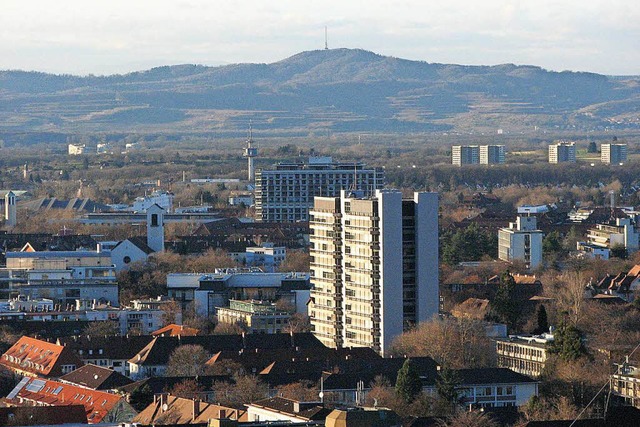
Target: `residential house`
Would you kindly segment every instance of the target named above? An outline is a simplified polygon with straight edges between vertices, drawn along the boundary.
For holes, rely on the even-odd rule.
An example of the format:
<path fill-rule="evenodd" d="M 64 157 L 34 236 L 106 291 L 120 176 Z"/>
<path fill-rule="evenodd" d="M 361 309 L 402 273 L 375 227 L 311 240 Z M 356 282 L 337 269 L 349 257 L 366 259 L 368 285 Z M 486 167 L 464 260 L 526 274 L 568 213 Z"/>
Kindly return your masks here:
<path fill-rule="evenodd" d="M 39 406 L 80 405 L 84 407 L 87 419 L 89 424 L 95 424 L 103 422 L 129 422 L 136 414 L 135 410 L 119 395 L 81 387 L 56 381 L 25 377 L 9 394 L 6 399 L 9 404 L 21 406 Z"/>
<path fill-rule="evenodd" d="M 155 337 L 156 336 L 166 337 L 189 336 L 194 336 L 198 335 L 200 331 L 198 329 L 189 327 L 182 325 L 173 324 L 169 324 L 164 327 L 152 332 L 151 335 Z"/>
<path fill-rule="evenodd" d="M 322 403 L 318 401 L 312 402 L 305 402 L 279 397 L 273 397 L 246 404 L 249 421 L 288 421 L 293 422 L 324 421 L 331 410 L 324 408 Z"/>
<path fill-rule="evenodd" d="M 113 370 L 92 364 L 87 364 L 73 371 L 62 376 L 58 380 L 61 382 L 71 384 L 90 389 L 106 391 L 115 389 L 132 383 L 133 381 L 121 374 Z"/>
<path fill-rule="evenodd" d="M 82 361 L 67 347 L 60 345 L 25 336 L 23 336 L 4 353 L 0 359 L 0 364 L 14 372 L 21 375 L 33 377 L 41 377 L 52 378 L 61 376 L 74 370 L 83 365 Z"/>
<path fill-rule="evenodd" d="M 248 421 L 247 412 L 239 409 L 203 402 L 198 399 L 190 399 L 182 398 L 168 394 L 154 395 L 154 401 L 134 418 L 132 422 L 144 425 L 160 425 L 165 424 L 178 425 L 182 425 L 206 423 L 211 419 L 218 418 L 227 418 L 240 421 Z"/>
<path fill-rule="evenodd" d="M 515 406 L 523 406 L 533 397 L 538 395 L 538 388 L 539 382 L 529 377 L 506 368 L 479 368 L 475 369 L 465 369 L 455 370 L 461 380 L 459 390 L 462 398 L 461 403 L 467 406 L 472 405 L 487 408 Z M 431 389 L 435 393 L 435 383 Z"/>
<path fill-rule="evenodd" d="M 383 358 L 367 360 L 352 358 L 324 365 L 321 361 L 309 361 L 304 360 L 276 362 L 262 371 L 259 376 L 274 391 L 278 385 L 290 384 L 301 380 L 310 381 L 318 385 L 322 384 L 324 402 L 333 404 L 362 405 L 376 377 L 381 376 L 389 380 L 391 384 L 395 383 L 398 373 L 406 359 L 402 358 Z M 519 406 L 538 393 L 538 381 L 508 369 L 500 368 L 454 370 L 461 379 L 459 390 L 465 405 L 471 404 L 487 407 Z M 439 367 L 431 358 L 425 357 L 411 358 L 420 375 L 424 391 L 435 395 Z"/>
<path fill-rule="evenodd" d="M 294 351 L 298 349 L 305 349 L 311 351 L 321 351 L 325 348 L 311 333 L 279 334 L 215 335 L 211 336 L 161 337 L 154 337 L 151 342 L 130 358 L 128 362 L 131 377 L 136 378 L 159 375 L 165 372 L 171 353 L 178 347 L 184 345 L 200 345 L 210 354 L 215 355 L 221 352 L 225 354 L 236 354 L 240 352 L 255 353 L 262 356 L 262 353 L 286 351 Z M 266 364 L 271 362 L 267 359 L 262 362 Z"/>
<path fill-rule="evenodd" d="M 113 370 L 125 376 L 130 376 L 129 368 L 127 361 L 133 357 L 141 350 L 152 341 L 153 337 L 149 336 L 95 336 L 82 335 L 78 336 L 62 337 L 57 339 L 57 344 L 63 346 L 72 351 L 85 363 L 90 363 L 95 365 Z"/>
<path fill-rule="evenodd" d="M 36 406 L 24 407 L 18 406 L 0 407 L 0 425 L 5 426 L 15 425 L 28 426 L 43 426 L 77 424 L 87 424 L 88 421 L 84 406 L 76 404 L 72 405 L 56 406 Z"/>
<path fill-rule="evenodd" d="M 356 407 L 358 408 L 335 409 L 326 417 L 325 424 L 326 427 L 394 427 L 419 425 L 423 424 L 405 424 L 400 416 L 396 413 L 388 409 L 380 408 Z M 434 421 L 434 425 L 440 425 Z"/>

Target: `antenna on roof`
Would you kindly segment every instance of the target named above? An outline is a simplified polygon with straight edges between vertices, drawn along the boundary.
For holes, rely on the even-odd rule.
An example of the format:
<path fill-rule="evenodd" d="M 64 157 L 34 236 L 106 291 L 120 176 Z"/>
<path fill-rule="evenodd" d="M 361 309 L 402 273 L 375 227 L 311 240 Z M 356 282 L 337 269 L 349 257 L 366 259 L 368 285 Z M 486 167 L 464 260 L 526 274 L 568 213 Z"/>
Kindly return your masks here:
<path fill-rule="evenodd" d="M 328 41 L 327 26 L 325 26 L 325 50 L 328 50 Z"/>

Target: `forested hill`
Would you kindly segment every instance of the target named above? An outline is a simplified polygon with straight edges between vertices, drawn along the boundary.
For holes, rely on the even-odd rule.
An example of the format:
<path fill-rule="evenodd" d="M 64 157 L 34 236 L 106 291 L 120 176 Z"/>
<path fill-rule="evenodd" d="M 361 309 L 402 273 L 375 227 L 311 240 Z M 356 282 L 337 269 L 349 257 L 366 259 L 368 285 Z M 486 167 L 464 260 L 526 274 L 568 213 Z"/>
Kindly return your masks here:
<path fill-rule="evenodd" d="M 639 127 L 640 95 L 640 79 L 635 77 L 613 78 L 591 73 L 551 72 L 538 67 L 507 64 L 495 66 L 469 66 L 438 64 L 387 57 L 363 50 L 336 49 L 304 52 L 271 64 L 241 64 L 212 67 L 193 65 L 168 66 L 122 75 L 84 77 L 19 71 L 0 71 L 0 133 L 31 132 L 189 132 L 222 134 L 245 129 L 250 118 L 256 128 L 275 134 L 301 134 L 352 131 L 412 132 L 453 130 L 464 131 L 472 130 L 493 131 L 499 128 L 516 131 L 535 127 L 601 129 L 605 127 Z"/>

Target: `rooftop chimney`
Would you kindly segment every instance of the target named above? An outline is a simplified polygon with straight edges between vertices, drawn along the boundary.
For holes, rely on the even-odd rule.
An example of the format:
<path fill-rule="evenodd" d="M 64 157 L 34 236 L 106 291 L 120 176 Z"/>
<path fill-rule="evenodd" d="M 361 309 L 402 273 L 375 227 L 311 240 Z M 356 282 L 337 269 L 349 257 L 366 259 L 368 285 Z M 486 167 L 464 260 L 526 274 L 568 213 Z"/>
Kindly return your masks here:
<path fill-rule="evenodd" d="M 199 416 L 200 412 L 200 400 L 198 399 L 193 399 L 192 404 L 193 402 L 192 409 L 192 421 L 195 421 L 198 416 Z"/>

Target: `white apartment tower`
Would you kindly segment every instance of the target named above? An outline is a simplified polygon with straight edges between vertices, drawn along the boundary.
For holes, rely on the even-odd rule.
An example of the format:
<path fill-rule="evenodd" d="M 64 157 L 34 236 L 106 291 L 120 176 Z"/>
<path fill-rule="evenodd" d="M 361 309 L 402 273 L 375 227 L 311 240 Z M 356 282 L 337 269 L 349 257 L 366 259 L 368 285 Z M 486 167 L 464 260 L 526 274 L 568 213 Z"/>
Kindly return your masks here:
<path fill-rule="evenodd" d="M 361 162 L 333 162 L 332 157 L 310 157 L 308 162 L 279 163 L 274 169 L 268 170 L 263 169 L 256 172 L 255 204 L 257 221 L 270 222 L 296 222 L 309 220 L 309 211 L 312 207 L 316 196 L 336 197 L 340 195 L 340 191 L 353 189 L 363 191 L 368 195 L 373 194 L 374 190 L 384 188 L 384 173 L 382 169 L 368 168 Z"/>
<path fill-rule="evenodd" d="M 576 163 L 576 147 L 574 142 L 558 142 L 558 143 L 549 145 L 548 158 L 550 163 L 554 164 L 566 162 Z"/>
<path fill-rule="evenodd" d="M 542 264 L 542 248 L 543 232 L 537 229 L 537 219 L 533 216 L 518 216 L 515 223 L 510 223 L 509 227 L 500 229 L 498 233 L 499 259 L 510 262 L 516 260 L 524 261 L 527 267 L 533 269 Z"/>
<path fill-rule="evenodd" d="M 620 164 L 626 162 L 627 158 L 627 144 L 623 143 L 602 143 L 601 146 L 601 162 L 607 164 Z"/>
<path fill-rule="evenodd" d="M 503 164 L 505 161 L 505 145 L 483 145 L 479 147 L 479 163 L 484 165 L 495 164 Z"/>
<path fill-rule="evenodd" d="M 463 146 L 459 145 L 454 145 L 456 146 L 452 146 L 452 164 L 458 166 L 470 164 L 480 164 L 480 147 L 476 145 Z"/>
<path fill-rule="evenodd" d="M 309 309 L 314 334 L 326 345 L 333 348 L 350 347 L 369 347 L 386 356 L 394 339 L 406 328 L 429 319 L 438 312 L 438 193 L 414 193 L 413 199 L 403 200 L 400 191 L 377 190 L 373 196 L 367 197 L 343 190 L 339 197 L 316 197 L 310 215 L 312 288 Z"/>

